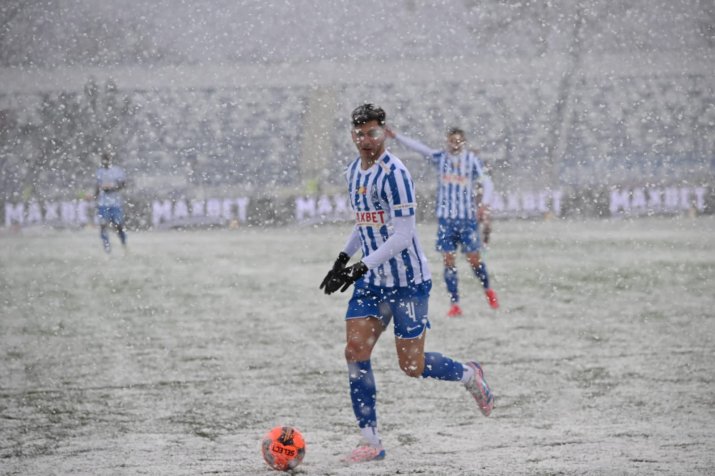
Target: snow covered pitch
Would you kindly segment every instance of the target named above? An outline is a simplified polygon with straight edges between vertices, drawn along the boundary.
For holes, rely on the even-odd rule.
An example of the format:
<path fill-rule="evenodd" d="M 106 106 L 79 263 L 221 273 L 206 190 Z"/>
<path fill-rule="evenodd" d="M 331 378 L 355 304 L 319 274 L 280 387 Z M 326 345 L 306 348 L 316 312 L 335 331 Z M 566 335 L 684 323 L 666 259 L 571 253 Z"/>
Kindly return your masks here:
<path fill-rule="evenodd" d="M 590 474 L 708 474 L 715 466 L 715 217 L 626 220 L 497 222 L 486 260 L 503 307 L 491 311 L 476 280 L 467 273 L 464 259 L 458 262 L 465 317 L 445 319 L 448 303 L 431 223 L 418 227 L 435 275 L 431 304 L 432 327 L 426 345 L 460 359 L 480 359 L 497 399 L 491 418 L 482 418 L 468 393 L 458 384 L 411 380 L 398 370 L 391 334 L 383 336 L 374 358 L 378 388 L 378 412 L 388 457 L 383 461 L 349 468 L 340 465 L 340 456 L 354 447 L 358 437 L 347 391 L 347 375 L 343 357 L 345 294 L 325 296 L 317 288 L 347 235 L 349 225 L 204 231 L 130 232 L 128 255 L 124 256 L 113 234 L 114 255 L 104 256 L 97 230 L 0 232 L 0 474 L 122 474 L 181 475 L 213 474 L 240 475 L 271 474 L 260 454 L 260 438 L 276 424 L 294 424 L 306 437 L 307 453 L 297 474 L 352 475 L 435 474 L 439 475 Z"/>

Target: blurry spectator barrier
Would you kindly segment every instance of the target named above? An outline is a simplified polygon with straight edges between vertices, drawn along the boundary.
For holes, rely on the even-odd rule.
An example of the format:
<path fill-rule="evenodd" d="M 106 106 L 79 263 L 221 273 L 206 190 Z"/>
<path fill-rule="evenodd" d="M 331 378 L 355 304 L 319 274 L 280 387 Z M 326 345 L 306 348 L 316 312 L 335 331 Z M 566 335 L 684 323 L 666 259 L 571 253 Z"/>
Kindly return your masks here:
<path fill-rule="evenodd" d="M 156 199 L 145 202 L 129 197 L 125 212 L 132 228 L 154 229 L 237 226 L 242 223 L 254 226 L 279 225 L 293 223 L 304 224 L 351 221 L 352 215 L 348 201 L 343 194 L 312 197 L 293 197 L 281 201 L 270 197 L 240 197 L 197 199 L 184 198 L 174 199 Z M 715 189 L 711 186 L 636 186 L 629 188 L 607 188 L 572 190 L 515 191 L 495 194 L 492 207 L 494 218 L 530 218 L 547 216 L 562 217 L 602 217 L 668 215 L 683 213 L 712 214 L 715 207 Z M 61 228 L 79 228 L 96 222 L 94 204 L 85 200 L 39 201 L 30 199 L 26 202 L 5 202 L 2 208 L 2 223 L 7 227 L 47 226 Z M 433 198 L 431 194 L 418 196 L 419 220 L 433 220 Z"/>

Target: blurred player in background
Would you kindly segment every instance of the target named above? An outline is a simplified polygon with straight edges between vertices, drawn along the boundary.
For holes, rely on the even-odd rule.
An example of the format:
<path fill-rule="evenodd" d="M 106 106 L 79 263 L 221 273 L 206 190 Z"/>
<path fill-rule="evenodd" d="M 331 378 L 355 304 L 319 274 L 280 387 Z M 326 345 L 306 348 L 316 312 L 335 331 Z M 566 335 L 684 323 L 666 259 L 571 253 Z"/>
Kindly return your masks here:
<path fill-rule="evenodd" d="M 490 286 L 488 273 L 485 265 L 480 256 L 481 240 L 479 231 L 478 214 L 485 215 L 483 208 L 478 213 L 477 198 L 478 181 L 481 179 L 492 190 L 491 180 L 483 172 L 481 164 L 477 156 L 465 147 L 466 143 L 464 131 L 458 128 L 450 128 L 447 133 L 447 147 L 443 150 L 432 149 L 418 141 L 404 136 L 387 127 L 386 134 L 409 148 L 420 153 L 429 159 L 436 168 L 439 175 L 436 209 L 438 224 L 436 249 L 442 253 L 444 266 L 444 279 L 452 303 L 447 315 L 451 317 L 461 316 L 463 312 L 459 303 L 458 277 L 456 265 L 456 251 L 460 245 L 467 258 L 474 273 L 481 283 L 490 306 L 496 310 L 499 306 L 496 293 Z"/>
<path fill-rule="evenodd" d="M 104 151 L 101 156 L 101 165 L 96 172 L 96 187 L 94 197 L 96 201 L 97 210 L 100 226 L 100 235 L 104 250 L 108 253 L 112 252 L 107 229 L 110 225 L 116 229 L 121 242 L 126 251 L 127 237 L 124 222 L 123 200 L 120 192 L 126 185 L 126 176 L 122 168 L 112 164 L 112 154 Z"/>
<path fill-rule="evenodd" d="M 482 413 L 488 417 L 493 407 L 493 397 L 478 363 L 470 362 L 463 364 L 439 353 L 424 351 L 426 332 L 429 327 L 428 308 L 431 279 L 428 263 L 417 237 L 415 219 L 416 207 L 414 186 L 409 172 L 401 161 L 385 149 L 385 111 L 371 104 L 365 104 L 352 111 L 352 139 L 360 155 L 346 169 L 349 200 L 357 222 L 333 266 L 319 286 L 327 295 L 355 284 L 346 315 L 346 341 L 345 356 L 348 364 L 350 393 L 353 408 L 361 433 L 361 442 L 345 460 L 353 463 L 383 459 L 385 454 L 378 430 L 376 410 L 376 385 L 371 363 L 371 352 L 383 332 L 393 320 L 396 349 L 400 368 L 409 376 L 462 382 L 475 399 Z M 362 250 L 362 260 L 348 267 L 350 256 Z"/>

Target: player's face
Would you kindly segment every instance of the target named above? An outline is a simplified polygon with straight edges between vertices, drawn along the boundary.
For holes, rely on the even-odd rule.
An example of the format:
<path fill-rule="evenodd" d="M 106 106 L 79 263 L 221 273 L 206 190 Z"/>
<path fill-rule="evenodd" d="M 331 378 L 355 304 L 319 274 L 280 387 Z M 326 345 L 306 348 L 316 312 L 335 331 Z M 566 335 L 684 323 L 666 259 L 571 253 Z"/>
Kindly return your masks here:
<path fill-rule="evenodd" d="M 460 134 L 450 134 L 447 139 L 447 143 L 449 150 L 451 154 L 459 154 L 462 150 L 464 146 L 465 142 L 464 137 Z"/>
<path fill-rule="evenodd" d="M 361 125 L 354 127 L 352 131 L 352 139 L 358 150 L 362 159 L 371 161 L 377 159 L 385 151 L 385 132 L 376 119 Z"/>

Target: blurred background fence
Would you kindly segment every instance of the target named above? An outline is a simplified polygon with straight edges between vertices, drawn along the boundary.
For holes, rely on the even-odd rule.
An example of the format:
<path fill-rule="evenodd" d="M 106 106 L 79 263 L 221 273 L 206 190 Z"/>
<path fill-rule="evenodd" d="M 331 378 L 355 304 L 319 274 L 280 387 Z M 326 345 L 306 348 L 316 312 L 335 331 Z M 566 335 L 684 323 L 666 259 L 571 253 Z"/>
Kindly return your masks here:
<path fill-rule="evenodd" d="M 538 2 L 488 1 L 436 2 L 402 1 L 388 7 L 379 2 L 300 2 L 294 4 L 215 1 L 194 5 L 133 0 L 122 6 L 80 0 L 70 7 L 62 2 L 5 2 L 0 9 L 0 198 L 8 204 L 78 200 L 91 190 L 99 152 L 110 149 L 131 178 L 127 194 L 136 214 L 136 226 L 150 225 L 150 205 L 157 200 L 207 200 L 213 197 L 250 197 L 250 220 L 256 223 L 279 223 L 295 215 L 294 199 L 342 193 L 341 170 L 355 154 L 349 136 L 349 112 L 366 100 L 383 106 L 393 127 L 436 148 L 443 145 L 445 129 L 456 124 L 466 130 L 470 144 L 490 166 L 497 188 L 505 194 L 556 189 L 564 194 L 562 214 L 607 215 L 612 190 L 660 190 L 670 187 L 707 188 L 702 203 L 711 204 L 715 170 L 715 7 L 709 1 L 568 1 Z M 435 180 L 426 162 L 394 144 L 393 151 L 407 161 L 428 204 Z"/>

